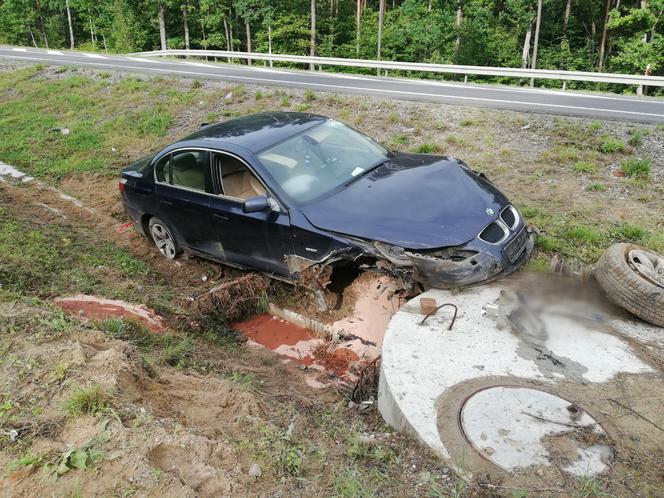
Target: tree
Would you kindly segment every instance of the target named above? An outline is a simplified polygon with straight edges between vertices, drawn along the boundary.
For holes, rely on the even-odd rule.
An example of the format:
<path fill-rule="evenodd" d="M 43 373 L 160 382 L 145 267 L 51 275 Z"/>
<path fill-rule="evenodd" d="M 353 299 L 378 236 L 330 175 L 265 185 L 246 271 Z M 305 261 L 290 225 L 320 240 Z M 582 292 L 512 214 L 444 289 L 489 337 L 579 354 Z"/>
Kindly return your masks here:
<path fill-rule="evenodd" d="M 70 49 L 74 49 L 75 43 L 73 28 L 72 21 L 71 11 L 70 7 L 69 0 L 65 0 L 65 5 L 68 23 L 70 43 Z"/>
<path fill-rule="evenodd" d="M 607 37 L 609 16 L 611 8 L 611 0 L 607 0 L 606 5 L 604 20 L 600 45 L 599 52 L 599 60 L 598 67 L 599 71 L 602 71 L 604 64 L 604 60 L 606 44 Z"/>
<path fill-rule="evenodd" d="M 536 69 L 537 63 L 537 57 L 539 41 L 540 30 L 542 11 L 542 0 L 538 0 L 537 7 L 537 12 L 535 32 L 535 36 L 533 48 L 533 53 L 531 67 L 532 69 Z M 531 78 L 530 86 L 533 87 L 534 85 L 534 78 Z"/>
<path fill-rule="evenodd" d="M 311 10 L 310 33 L 310 56 L 314 57 L 316 53 L 316 0 L 311 0 Z M 315 67 L 313 62 L 310 62 L 310 69 L 314 71 Z"/>
<path fill-rule="evenodd" d="M 383 24 L 385 8 L 385 0 L 379 0 L 378 28 L 377 39 L 377 60 L 381 60 L 382 42 L 382 36 Z M 380 69 L 377 69 L 377 74 L 380 75 Z"/>
<path fill-rule="evenodd" d="M 166 50 L 167 48 L 166 29 L 165 24 L 165 20 L 164 5 L 162 1 L 158 0 L 158 20 L 159 26 L 160 40 L 161 50 Z"/>

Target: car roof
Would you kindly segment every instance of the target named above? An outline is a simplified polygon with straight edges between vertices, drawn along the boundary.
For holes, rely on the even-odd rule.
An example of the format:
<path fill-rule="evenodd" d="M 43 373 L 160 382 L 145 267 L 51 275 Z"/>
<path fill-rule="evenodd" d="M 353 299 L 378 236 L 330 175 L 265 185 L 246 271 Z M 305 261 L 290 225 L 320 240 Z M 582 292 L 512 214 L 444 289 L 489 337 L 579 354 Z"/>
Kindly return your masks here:
<path fill-rule="evenodd" d="M 184 138 L 179 142 L 192 141 L 199 141 L 209 146 L 222 145 L 230 143 L 241 146 L 255 153 L 302 132 L 327 120 L 328 118 L 316 114 L 292 112 L 265 112 L 235 118 L 213 125 L 205 126 L 198 131 Z"/>

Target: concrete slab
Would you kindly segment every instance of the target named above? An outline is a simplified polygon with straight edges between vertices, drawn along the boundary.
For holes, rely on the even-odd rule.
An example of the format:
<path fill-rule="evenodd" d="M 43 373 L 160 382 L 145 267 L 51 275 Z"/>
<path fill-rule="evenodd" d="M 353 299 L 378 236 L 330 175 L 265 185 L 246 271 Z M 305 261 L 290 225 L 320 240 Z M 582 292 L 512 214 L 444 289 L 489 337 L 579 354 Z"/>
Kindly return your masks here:
<path fill-rule="evenodd" d="M 607 303 L 596 288 L 581 285 L 576 281 L 549 275 L 520 273 L 508 279 L 456 293 L 439 290 L 431 290 L 411 300 L 398 311 L 389 323 L 383 342 L 378 407 L 387 423 L 397 429 L 414 434 L 438 455 L 454 463 L 466 451 L 477 453 L 459 427 L 461 423 L 461 408 L 467 399 L 482 389 L 507 385 L 535 387 L 580 405 L 582 413 L 587 414 L 595 405 L 592 398 L 601 389 L 604 396 L 610 396 L 616 376 L 627 374 L 647 377 L 659 371 L 650 353 L 661 350 L 664 330 L 641 322 Z M 423 297 L 435 299 L 438 304 L 453 303 L 458 307 L 458 315 L 452 329 L 448 330 L 453 313 L 452 307 L 444 307 L 421 324 L 420 301 Z M 584 472 L 573 459 L 565 464 L 577 474 Z M 535 428 L 544 436 L 543 421 L 532 420 Z M 580 454 L 588 450 L 588 446 L 576 448 Z M 595 464 L 594 473 L 605 467 Z"/>

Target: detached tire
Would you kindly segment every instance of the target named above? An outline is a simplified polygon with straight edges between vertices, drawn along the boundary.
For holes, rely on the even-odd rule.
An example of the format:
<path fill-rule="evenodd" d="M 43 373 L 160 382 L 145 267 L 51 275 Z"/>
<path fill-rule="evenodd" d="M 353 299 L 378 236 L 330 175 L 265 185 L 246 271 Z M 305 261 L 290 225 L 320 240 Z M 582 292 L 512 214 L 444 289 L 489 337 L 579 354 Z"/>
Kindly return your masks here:
<path fill-rule="evenodd" d="M 606 294 L 609 300 L 641 318 L 660 327 L 664 327 L 664 257 L 658 254 L 633 244 L 621 243 L 612 246 L 602 255 L 595 268 L 595 276 L 597 281 Z"/>

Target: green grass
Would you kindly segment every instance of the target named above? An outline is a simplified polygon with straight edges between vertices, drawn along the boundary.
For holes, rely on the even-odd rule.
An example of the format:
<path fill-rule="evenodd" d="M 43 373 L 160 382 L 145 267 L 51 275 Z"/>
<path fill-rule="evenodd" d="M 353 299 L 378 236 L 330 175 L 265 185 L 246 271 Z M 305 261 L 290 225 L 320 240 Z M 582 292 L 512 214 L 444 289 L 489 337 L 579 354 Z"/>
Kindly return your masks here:
<path fill-rule="evenodd" d="M 35 224 L 30 220 L 12 214 L 0 205 L 0 252 L 3 256 L 3 263 L 0 267 L 0 279 L 5 289 L 25 294 L 49 295 L 63 293 L 69 291 L 87 293 L 105 293 L 109 296 L 119 294 L 97 275 L 95 268 L 100 265 L 105 267 L 117 277 L 120 282 L 124 279 L 146 276 L 150 273 L 145 263 L 129 254 L 126 250 L 99 240 L 93 243 L 83 236 L 82 229 L 75 229 L 53 224 Z"/>
<path fill-rule="evenodd" d="M 165 137 L 173 124 L 175 115 L 191 103 L 199 90 L 193 86 L 189 91 L 178 91 L 175 81 L 163 79 L 147 80 L 131 77 L 114 82 L 102 75 L 96 78 L 64 72 L 56 79 L 43 77 L 37 66 L 0 73 L 0 156 L 2 160 L 31 175 L 43 178 L 58 178 L 86 172 L 95 172 L 113 175 L 128 162 L 126 152 L 134 155 L 136 150 L 148 151 L 166 143 Z M 68 128 L 70 132 L 67 136 L 52 129 Z"/>
<path fill-rule="evenodd" d="M 586 191 L 593 192 L 602 192 L 607 190 L 608 188 L 605 184 L 597 182 L 596 183 L 592 183 L 586 187 Z"/>
<path fill-rule="evenodd" d="M 565 257 L 582 261 L 588 263 L 594 263 L 611 244 L 628 240 L 636 242 L 644 246 L 659 252 L 664 251 L 664 236 L 657 231 L 650 230 L 636 225 L 624 223 L 619 225 L 596 221 L 584 220 L 552 214 L 545 210 L 537 207 L 524 207 L 521 212 L 528 222 L 540 232 L 535 238 L 536 247 L 540 250 L 550 254 L 557 253 Z"/>
<path fill-rule="evenodd" d="M 413 152 L 420 153 L 425 153 L 429 154 L 438 153 L 443 153 L 444 148 L 440 145 L 435 143 L 426 142 L 416 146 L 413 150 Z"/>
<path fill-rule="evenodd" d="M 642 136 L 642 132 L 641 131 L 637 129 L 632 129 L 634 130 L 630 130 L 630 137 L 628 143 L 630 146 L 637 147 L 643 144 Z"/>
<path fill-rule="evenodd" d="M 97 384 L 90 385 L 77 388 L 64 400 L 62 408 L 67 414 L 75 416 L 94 415 L 108 411 L 112 408 L 111 397 L 102 387 Z"/>
<path fill-rule="evenodd" d="M 626 177 L 639 179 L 642 180 L 646 180 L 649 178 L 651 169 L 651 162 L 646 159 L 640 159 L 632 157 L 624 161 L 621 166 L 621 171 Z"/>
<path fill-rule="evenodd" d="M 613 137 L 605 136 L 599 147 L 600 151 L 606 154 L 611 154 L 623 152 L 625 149 L 625 143 L 618 139 Z"/>
<path fill-rule="evenodd" d="M 577 161 L 574 166 L 574 171 L 578 173 L 592 173 L 596 172 L 597 169 L 595 165 L 591 163 L 582 161 Z"/>
<path fill-rule="evenodd" d="M 316 96 L 315 92 L 310 89 L 306 89 L 304 93 L 304 98 L 305 102 L 313 102 L 317 100 L 317 96 Z"/>

